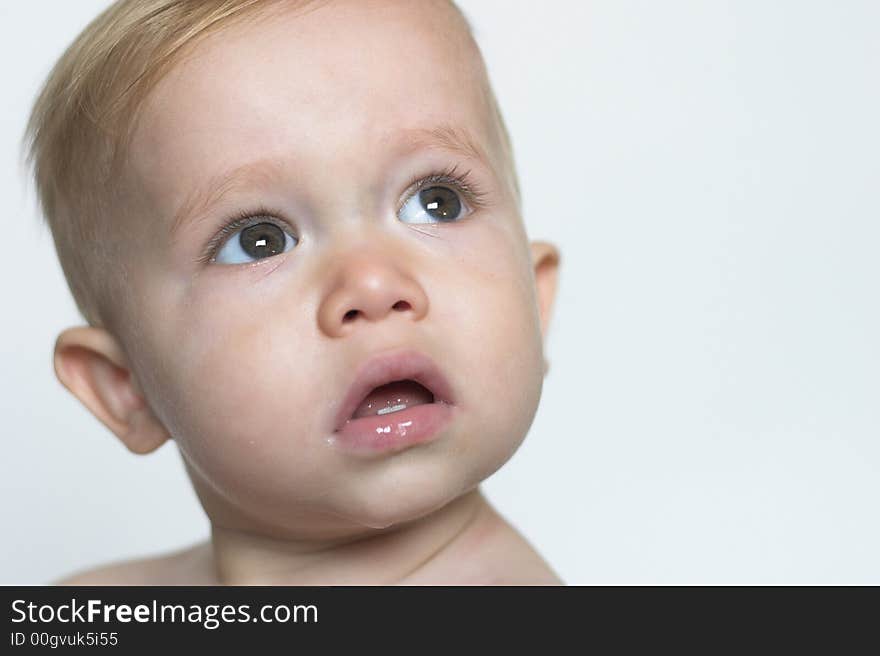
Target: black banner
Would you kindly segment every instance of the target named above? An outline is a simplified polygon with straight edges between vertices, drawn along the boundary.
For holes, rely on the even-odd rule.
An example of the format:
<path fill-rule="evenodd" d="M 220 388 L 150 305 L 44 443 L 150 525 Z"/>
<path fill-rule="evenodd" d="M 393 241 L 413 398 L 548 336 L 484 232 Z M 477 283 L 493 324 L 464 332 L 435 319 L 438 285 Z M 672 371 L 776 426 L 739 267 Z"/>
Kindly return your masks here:
<path fill-rule="evenodd" d="M 561 587 L 10 587 L 0 588 L 6 628 L 2 653 L 69 650 L 123 654 L 158 649 L 197 648 L 250 649 L 258 647 L 317 645 L 330 654 L 359 642 L 370 652 L 383 647 L 412 651 L 443 646 L 471 652 L 475 636 L 507 644 L 537 639 L 561 646 L 554 651 L 582 651 L 600 641 L 620 648 L 643 643 L 758 646 L 749 636 L 761 634 L 761 646 L 791 646 L 793 639 L 808 637 L 814 647 L 824 632 L 836 648 L 864 632 L 876 646 L 876 634 L 870 635 L 878 611 L 877 588 L 813 587 Z"/>

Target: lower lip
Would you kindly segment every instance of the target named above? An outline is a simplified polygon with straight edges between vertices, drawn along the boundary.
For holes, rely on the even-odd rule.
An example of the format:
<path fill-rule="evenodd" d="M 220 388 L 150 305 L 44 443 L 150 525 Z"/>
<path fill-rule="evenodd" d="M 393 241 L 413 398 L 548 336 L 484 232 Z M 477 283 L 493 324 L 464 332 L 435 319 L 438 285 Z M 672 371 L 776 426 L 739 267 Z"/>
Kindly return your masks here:
<path fill-rule="evenodd" d="M 398 451 L 408 447 L 427 442 L 438 437 L 443 428 L 452 420 L 453 408 L 447 403 L 435 402 L 420 405 L 384 415 L 375 415 L 348 420 L 343 427 L 334 433 L 331 441 L 347 451 L 368 455 Z"/>

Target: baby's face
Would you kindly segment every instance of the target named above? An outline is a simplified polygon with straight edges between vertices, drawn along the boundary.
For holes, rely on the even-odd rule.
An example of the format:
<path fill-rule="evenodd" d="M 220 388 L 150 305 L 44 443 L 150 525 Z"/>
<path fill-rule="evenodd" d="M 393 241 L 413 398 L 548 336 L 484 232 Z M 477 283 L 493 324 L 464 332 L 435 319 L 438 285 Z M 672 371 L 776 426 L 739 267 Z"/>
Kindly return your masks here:
<path fill-rule="evenodd" d="M 537 409 L 543 378 L 542 336 L 530 254 L 477 55 L 454 11 L 441 1 L 346 1 L 313 4 L 306 12 L 287 9 L 213 34 L 176 66 L 151 94 L 134 137 L 123 189 L 130 194 L 128 280 L 130 299 L 118 336 L 130 358 L 132 371 L 155 415 L 175 440 L 206 509 L 216 523 L 298 536 L 327 536 L 414 519 L 449 502 L 497 470 L 521 444 Z M 369 358 L 414 350 L 432 359 L 449 383 L 452 403 L 439 430 L 422 443 L 360 448 L 338 438 L 337 414 L 357 372 Z M 412 184 L 443 173 L 449 177 L 422 184 L 423 195 Z M 398 435 L 394 412 L 386 421 Z M 252 218 L 220 232 L 241 216 Z"/>

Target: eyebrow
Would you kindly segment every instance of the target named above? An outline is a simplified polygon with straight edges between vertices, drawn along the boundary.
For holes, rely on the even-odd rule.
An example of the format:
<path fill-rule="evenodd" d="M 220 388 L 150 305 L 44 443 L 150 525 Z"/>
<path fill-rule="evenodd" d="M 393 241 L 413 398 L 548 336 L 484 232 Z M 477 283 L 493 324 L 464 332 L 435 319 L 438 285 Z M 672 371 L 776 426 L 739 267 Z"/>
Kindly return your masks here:
<path fill-rule="evenodd" d="M 281 167 L 280 161 L 274 158 L 266 158 L 242 165 L 220 174 L 211 177 L 203 187 L 195 190 L 186 198 L 175 213 L 170 230 L 172 236 L 179 232 L 184 226 L 206 212 L 227 194 L 236 189 L 255 185 L 276 177 Z"/>
<path fill-rule="evenodd" d="M 231 191 L 263 183 L 278 176 L 284 165 L 278 158 L 266 158 L 245 164 L 211 177 L 204 186 L 193 191 L 184 201 L 175 213 L 170 230 L 172 236 L 197 217 L 205 213 Z M 403 151 L 410 152 L 422 149 L 437 148 L 470 159 L 481 161 L 488 164 L 489 160 L 485 151 L 467 129 L 446 123 L 434 127 L 409 128 L 397 131 L 395 135 Z"/>
<path fill-rule="evenodd" d="M 430 128 L 411 128 L 400 131 L 403 140 L 412 149 L 438 147 L 468 158 L 485 161 L 488 159 L 484 150 L 465 127 L 457 127 L 449 123 Z"/>

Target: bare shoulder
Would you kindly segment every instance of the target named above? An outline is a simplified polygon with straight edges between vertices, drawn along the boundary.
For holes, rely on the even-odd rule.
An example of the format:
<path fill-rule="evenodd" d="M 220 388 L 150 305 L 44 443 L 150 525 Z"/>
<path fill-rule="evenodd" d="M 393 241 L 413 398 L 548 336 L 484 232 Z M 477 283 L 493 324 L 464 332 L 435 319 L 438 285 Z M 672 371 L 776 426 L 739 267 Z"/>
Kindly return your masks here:
<path fill-rule="evenodd" d="M 554 586 L 565 584 L 545 560 L 520 532 L 493 508 L 489 512 L 490 518 L 486 526 L 481 550 L 484 556 L 486 579 L 480 584 L 497 585 L 521 585 Z"/>
<path fill-rule="evenodd" d="M 74 573 L 52 582 L 51 585 L 103 586 L 108 585 L 209 585 L 213 583 L 210 570 L 210 542 L 205 541 L 179 550 L 153 556 L 114 562 Z"/>

